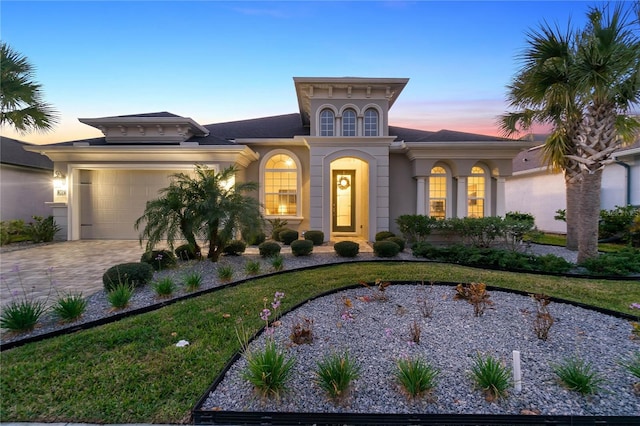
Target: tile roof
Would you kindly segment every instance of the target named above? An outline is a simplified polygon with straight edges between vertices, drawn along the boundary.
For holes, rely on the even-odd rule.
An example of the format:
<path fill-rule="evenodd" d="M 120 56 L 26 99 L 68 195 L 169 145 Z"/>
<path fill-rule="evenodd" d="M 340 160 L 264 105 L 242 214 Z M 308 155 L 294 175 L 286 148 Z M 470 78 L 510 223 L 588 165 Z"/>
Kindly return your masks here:
<path fill-rule="evenodd" d="M 30 152 L 23 149 L 24 146 L 35 146 L 32 144 L 9 138 L 0 136 L 0 163 L 33 168 L 49 170 L 53 170 L 53 162 L 45 156 L 38 153 Z"/>

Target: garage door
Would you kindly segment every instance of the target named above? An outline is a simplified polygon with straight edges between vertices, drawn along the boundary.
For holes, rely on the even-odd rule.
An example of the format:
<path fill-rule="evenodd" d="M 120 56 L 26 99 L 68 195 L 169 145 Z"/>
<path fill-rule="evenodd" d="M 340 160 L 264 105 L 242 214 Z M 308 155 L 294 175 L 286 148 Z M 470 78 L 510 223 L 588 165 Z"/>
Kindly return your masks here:
<path fill-rule="evenodd" d="M 134 228 L 135 221 L 143 214 L 147 200 L 158 198 L 160 189 L 168 186 L 170 182 L 170 175 L 179 172 L 170 170 L 156 171 L 108 170 L 82 170 L 80 174 L 81 239 L 138 239 L 138 233 Z"/>

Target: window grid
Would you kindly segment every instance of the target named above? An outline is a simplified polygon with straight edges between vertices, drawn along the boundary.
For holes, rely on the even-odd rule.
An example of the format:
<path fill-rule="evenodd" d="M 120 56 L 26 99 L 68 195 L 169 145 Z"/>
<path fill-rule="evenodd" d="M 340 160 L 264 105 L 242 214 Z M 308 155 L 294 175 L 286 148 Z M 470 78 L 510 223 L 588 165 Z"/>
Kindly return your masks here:
<path fill-rule="evenodd" d="M 351 110 L 345 110 L 342 116 L 342 136 L 356 136 L 356 115 L 355 111 Z"/>
<path fill-rule="evenodd" d="M 485 189 L 485 181 L 484 170 L 478 166 L 472 168 L 472 175 L 468 179 L 468 211 L 467 213 L 468 217 L 477 217 L 479 218 L 484 217 Z"/>
<path fill-rule="evenodd" d="M 328 109 L 324 109 L 326 110 L 321 111 L 320 118 L 320 136 L 334 136 L 334 125 L 335 119 L 333 111 Z"/>
<path fill-rule="evenodd" d="M 295 162 L 288 155 L 282 154 L 277 154 L 268 160 L 265 167 L 265 174 L 264 181 L 265 195 L 264 200 L 266 215 L 297 215 L 297 178 L 298 172 Z"/>
<path fill-rule="evenodd" d="M 439 219 L 446 219 L 447 180 L 446 170 L 440 166 L 432 168 L 429 180 L 429 216 Z"/>
<path fill-rule="evenodd" d="M 364 120 L 364 136 L 378 136 L 378 114 L 376 110 L 372 109 L 367 109 L 365 113 Z"/>

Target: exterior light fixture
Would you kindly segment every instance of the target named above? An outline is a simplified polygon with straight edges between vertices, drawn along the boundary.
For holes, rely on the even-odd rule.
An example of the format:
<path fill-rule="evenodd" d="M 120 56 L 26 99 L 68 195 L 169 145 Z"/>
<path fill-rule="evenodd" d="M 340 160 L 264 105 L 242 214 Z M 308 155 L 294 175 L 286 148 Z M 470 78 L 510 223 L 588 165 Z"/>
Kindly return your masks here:
<path fill-rule="evenodd" d="M 53 184 L 56 196 L 67 196 L 67 182 L 66 175 L 57 169 L 54 173 Z"/>

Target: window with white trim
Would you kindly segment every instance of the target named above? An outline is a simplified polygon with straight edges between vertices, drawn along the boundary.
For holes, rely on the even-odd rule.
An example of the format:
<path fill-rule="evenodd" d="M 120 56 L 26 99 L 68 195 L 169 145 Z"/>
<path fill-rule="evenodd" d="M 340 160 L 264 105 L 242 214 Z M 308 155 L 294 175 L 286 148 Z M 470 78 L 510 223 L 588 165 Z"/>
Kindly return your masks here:
<path fill-rule="evenodd" d="M 440 166 L 432 167 L 429 179 L 429 216 L 439 219 L 446 219 L 447 188 L 447 174 L 445 169 Z"/>
<path fill-rule="evenodd" d="M 355 111 L 351 109 L 348 109 L 343 112 L 342 117 L 342 136 L 356 136 L 356 120 L 357 120 Z"/>
<path fill-rule="evenodd" d="M 334 112 L 329 109 L 323 109 L 320 114 L 320 136 L 334 136 L 335 118 Z"/>
<path fill-rule="evenodd" d="M 296 163 L 289 155 L 283 154 L 276 154 L 267 160 L 264 171 L 264 198 L 265 214 L 269 216 L 294 216 L 298 214 L 297 207 L 297 203 L 298 171 Z"/>
<path fill-rule="evenodd" d="M 364 118 L 364 136 L 378 136 L 378 113 L 374 108 L 370 108 L 365 111 Z"/>
<path fill-rule="evenodd" d="M 484 212 L 486 192 L 486 178 L 484 169 L 475 165 L 471 171 L 471 176 L 468 177 L 467 184 L 467 188 L 468 192 L 467 196 L 468 200 L 468 205 L 467 216 L 480 218 L 484 217 Z"/>

